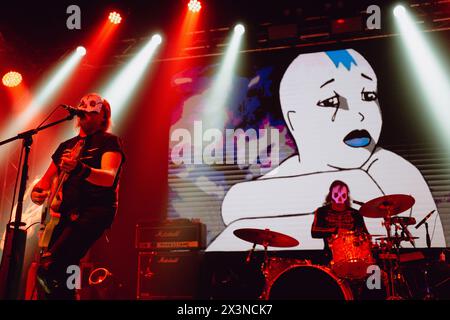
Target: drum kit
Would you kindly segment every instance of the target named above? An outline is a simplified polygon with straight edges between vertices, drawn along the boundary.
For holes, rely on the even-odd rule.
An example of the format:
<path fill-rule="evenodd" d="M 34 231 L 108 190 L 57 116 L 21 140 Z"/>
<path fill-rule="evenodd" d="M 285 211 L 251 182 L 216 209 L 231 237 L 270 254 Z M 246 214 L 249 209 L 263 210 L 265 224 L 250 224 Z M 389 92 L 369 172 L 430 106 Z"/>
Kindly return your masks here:
<path fill-rule="evenodd" d="M 261 264 L 261 271 L 265 280 L 264 288 L 259 298 L 264 300 L 275 299 L 338 299 L 351 300 L 355 298 L 351 288 L 352 284 L 357 283 L 364 284 L 369 275 L 368 270 L 369 266 L 377 265 L 375 254 L 381 263 L 380 273 L 386 290 L 386 298 L 392 300 L 405 299 L 409 297 L 399 294 L 398 288 L 405 285 L 400 266 L 400 248 L 402 242 L 410 242 L 414 247 L 414 240 L 418 237 L 413 237 L 407 228 L 417 222 L 411 217 L 401 217 L 396 215 L 411 209 L 415 202 L 414 198 L 408 195 L 395 194 L 377 198 L 361 204 L 360 215 L 369 218 L 383 218 L 382 224 L 386 229 L 386 235 L 372 235 L 358 233 L 354 231 L 340 230 L 328 240 L 332 256 L 330 264 L 326 266 L 314 264 L 309 260 L 289 259 L 269 256 L 268 247 L 288 248 L 300 245 L 297 240 L 287 235 L 269 230 L 247 228 L 235 230 L 234 233 L 238 238 L 254 244 L 245 261 L 250 262 L 256 245 L 262 245 L 264 249 L 264 258 Z"/>

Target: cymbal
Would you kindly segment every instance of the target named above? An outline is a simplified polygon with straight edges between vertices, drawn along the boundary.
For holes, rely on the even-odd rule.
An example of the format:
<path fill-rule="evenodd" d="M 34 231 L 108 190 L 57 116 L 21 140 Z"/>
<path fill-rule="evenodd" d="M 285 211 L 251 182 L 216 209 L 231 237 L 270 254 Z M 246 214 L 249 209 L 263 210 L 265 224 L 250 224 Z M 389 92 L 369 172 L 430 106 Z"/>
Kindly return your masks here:
<path fill-rule="evenodd" d="M 388 195 L 376 198 L 364 203 L 360 209 L 360 214 L 365 217 L 372 218 L 380 218 L 392 216 L 396 215 L 405 211 L 411 208 L 414 204 L 415 200 L 412 196 L 400 194 L 394 194 L 392 195 Z"/>
<path fill-rule="evenodd" d="M 299 241 L 287 235 L 266 229 L 262 230 L 263 229 L 241 228 L 243 229 L 238 229 L 233 232 L 237 237 L 243 240 L 251 243 L 275 247 L 293 247 L 299 245 Z"/>

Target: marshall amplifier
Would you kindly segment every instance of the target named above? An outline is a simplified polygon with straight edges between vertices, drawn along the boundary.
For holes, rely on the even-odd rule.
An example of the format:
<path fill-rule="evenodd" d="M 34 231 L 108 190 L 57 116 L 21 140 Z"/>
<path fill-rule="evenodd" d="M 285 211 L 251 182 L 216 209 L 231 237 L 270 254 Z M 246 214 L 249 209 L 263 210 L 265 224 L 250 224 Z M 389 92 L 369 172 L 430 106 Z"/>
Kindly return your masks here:
<path fill-rule="evenodd" d="M 187 299 L 194 299 L 198 296 L 201 268 L 202 251 L 153 251 L 139 252 L 138 259 L 137 299 L 142 300 L 164 300 Z"/>
<path fill-rule="evenodd" d="M 196 220 L 180 219 L 174 219 L 155 222 L 146 222 L 137 224 L 136 229 L 136 234 L 135 245 L 137 249 L 142 250 L 181 250 L 179 249 L 189 250 L 204 249 L 206 246 L 206 225 Z"/>

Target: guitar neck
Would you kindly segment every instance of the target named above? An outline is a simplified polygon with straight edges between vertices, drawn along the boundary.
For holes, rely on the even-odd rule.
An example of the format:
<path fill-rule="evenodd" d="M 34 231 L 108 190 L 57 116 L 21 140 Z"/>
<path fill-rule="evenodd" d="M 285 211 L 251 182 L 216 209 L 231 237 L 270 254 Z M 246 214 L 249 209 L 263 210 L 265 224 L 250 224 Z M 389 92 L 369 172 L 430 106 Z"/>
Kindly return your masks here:
<path fill-rule="evenodd" d="M 58 176 L 57 180 L 54 182 L 56 186 L 52 191 L 48 199 L 48 207 L 50 208 L 56 196 L 60 191 L 63 185 L 68 178 L 70 174 L 64 171 L 61 171 Z M 75 151 L 75 158 L 78 158 L 80 154 L 81 150 L 84 145 L 84 142 L 80 141 L 73 147 L 72 151 Z"/>

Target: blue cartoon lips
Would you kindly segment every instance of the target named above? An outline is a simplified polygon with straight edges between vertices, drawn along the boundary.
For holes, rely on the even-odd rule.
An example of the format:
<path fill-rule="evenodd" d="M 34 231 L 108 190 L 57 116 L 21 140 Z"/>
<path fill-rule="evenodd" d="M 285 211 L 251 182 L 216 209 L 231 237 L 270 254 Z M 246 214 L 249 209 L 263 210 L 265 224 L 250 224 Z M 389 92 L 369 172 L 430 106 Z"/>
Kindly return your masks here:
<path fill-rule="evenodd" d="M 360 147 L 365 147 L 369 145 L 371 141 L 371 137 L 368 131 L 364 130 L 354 130 L 348 134 L 343 140 L 345 144 L 351 147 L 357 148 Z"/>

